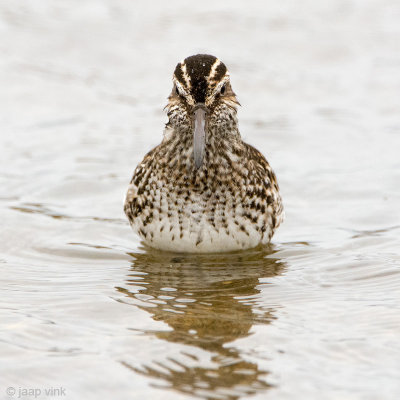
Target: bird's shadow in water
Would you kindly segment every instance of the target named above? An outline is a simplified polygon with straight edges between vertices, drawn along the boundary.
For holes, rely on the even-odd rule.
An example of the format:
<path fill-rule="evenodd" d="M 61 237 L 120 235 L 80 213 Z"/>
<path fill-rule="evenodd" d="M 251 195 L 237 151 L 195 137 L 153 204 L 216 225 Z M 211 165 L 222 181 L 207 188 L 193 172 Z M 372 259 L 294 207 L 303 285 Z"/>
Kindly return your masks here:
<path fill-rule="evenodd" d="M 131 271 L 127 279 L 125 288 L 117 287 L 119 292 L 131 298 L 136 306 L 148 312 L 155 321 L 162 321 L 172 329 L 166 331 L 164 327 L 158 331 L 144 332 L 165 341 L 188 345 L 185 355 L 191 357 L 190 367 L 177 360 L 163 361 L 163 356 L 138 368 L 124 361 L 123 364 L 137 373 L 163 380 L 168 387 L 193 396 L 209 399 L 221 398 L 236 399 L 270 387 L 267 381 L 267 371 L 260 370 L 257 364 L 246 360 L 234 346 L 225 347 L 225 344 L 249 335 L 250 328 L 255 324 L 269 324 L 275 317 L 273 308 L 266 308 L 257 305 L 259 279 L 279 275 L 285 268 L 284 264 L 274 256 L 275 250 L 270 246 L 264 248 L 232 253 L 214 254 L 180 254 L 166 253 L 146 248 L 137 253 L 130 253 L 132 260 Z M 212 365 L 204 366 L 198 359 L 192 345 L 210 353 Z M 175 363 L 178 368 L 171 368 L 171 361 Z"/>

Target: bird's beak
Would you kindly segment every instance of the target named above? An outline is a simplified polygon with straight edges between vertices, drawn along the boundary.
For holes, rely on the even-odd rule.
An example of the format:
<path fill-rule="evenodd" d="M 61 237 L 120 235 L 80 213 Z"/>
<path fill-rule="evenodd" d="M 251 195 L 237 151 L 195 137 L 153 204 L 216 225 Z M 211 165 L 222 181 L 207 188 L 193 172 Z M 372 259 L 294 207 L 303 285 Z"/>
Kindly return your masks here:
<path fill-rule="evenodd" d="M 194 161 L 196 169 L 198 169 L 202 166 L 205 150 L 206 139 L 207 119 L 207 109 L 204 104 L 198 103 L 195 107 L 193 113 L 194 128 L 193 133 L 193 151 Z"/>

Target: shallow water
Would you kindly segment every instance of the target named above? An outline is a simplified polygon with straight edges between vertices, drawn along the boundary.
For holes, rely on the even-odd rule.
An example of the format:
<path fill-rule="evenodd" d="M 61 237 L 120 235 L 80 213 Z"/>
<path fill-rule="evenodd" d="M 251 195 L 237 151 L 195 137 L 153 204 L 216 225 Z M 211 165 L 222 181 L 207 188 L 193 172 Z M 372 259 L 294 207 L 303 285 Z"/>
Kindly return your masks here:
<path fill-rule="evenodd" d="M 129 4 L 123 1 L 16 2 L 0 1 L 0 130 L 0 210 L 2 221 L 0 236 L 0 369 L 0 399 L 11 386 L 21 398 L 35 398 L 22 393 L 24 389 L 41 389 L 40 398 L 48 398 L 45 389 L 65 388 L 65 398 L 74 399 L 398 399 L 400 390 L 400 5 L 392 1 L 256 2 L 249 8 L 240 2 L 184 4 L 176 1 Z M 179 59 L 200 51 L 218 55 L 230 68 L 233 87 L 243 105 L 238 114 L 243 137 L 266 154 L 279 179 L 287 217 L 268 248 L 221 255 L 183 255 L 162 253 L 143 248 L 128 226 L 122 211 L 122 199 L 135 165 L 151 147 L 159 143 L 165 118 L 162 110 L 171 87 L 171 74 Z"/>

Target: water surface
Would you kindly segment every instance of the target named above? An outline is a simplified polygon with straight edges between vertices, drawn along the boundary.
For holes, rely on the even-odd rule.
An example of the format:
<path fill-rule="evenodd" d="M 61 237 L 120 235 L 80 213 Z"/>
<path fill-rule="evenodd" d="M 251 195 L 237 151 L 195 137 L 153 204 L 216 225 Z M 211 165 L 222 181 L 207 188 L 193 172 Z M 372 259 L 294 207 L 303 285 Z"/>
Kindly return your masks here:
<path fill-rule="evenodd" d="M 392 0 L 381 1 L 255 2 L 250 7 L 239 1 L 186 4 L 175 1 L 130 4 L 111 0 L 59 3 L 44 0 L 39 3 L 6 1 L 0 2 L 0 216 L 0 315 L 0 397 L 8 398 L 6 388 L 25 389 L 65 388 L 67 399 L 397 399 L 400 395 L 400 70 L 400 5 Z M 171 87 L 171 75 L 178 60 L 200 51 L 218 55 L 230 68 L 232 84 L 243 107 L 238 111 L 242 136 L 266 155 L 279 178 L 287 218 L 267 248 L 220 255 L 184 255 L 158 252 L 143 247 L 129 227 L 122 210 L 122 200 L 133 169 L 147 151 L 160 142 L 165 118 L 162 110 Z"/>

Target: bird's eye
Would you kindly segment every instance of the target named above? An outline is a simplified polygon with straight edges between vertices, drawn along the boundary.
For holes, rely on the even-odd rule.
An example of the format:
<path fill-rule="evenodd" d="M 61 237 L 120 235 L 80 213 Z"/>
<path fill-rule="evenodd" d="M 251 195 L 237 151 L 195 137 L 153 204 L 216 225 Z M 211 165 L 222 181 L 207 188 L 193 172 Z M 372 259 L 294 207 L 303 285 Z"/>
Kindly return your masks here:
<path fill-rule="evenodd" d="M 220 94 L 222 95 L 226 94 L 225 93 L 226 88 L 225 85 L 223 85 L 220 90 Z"/>

